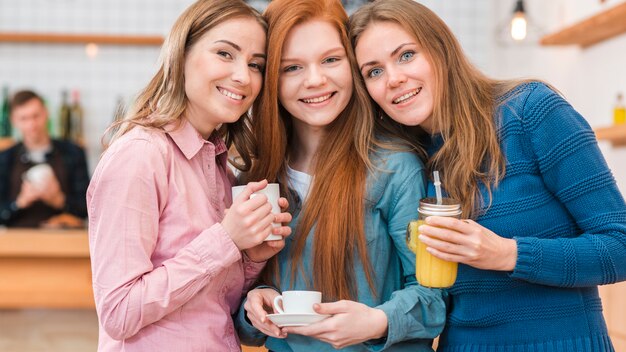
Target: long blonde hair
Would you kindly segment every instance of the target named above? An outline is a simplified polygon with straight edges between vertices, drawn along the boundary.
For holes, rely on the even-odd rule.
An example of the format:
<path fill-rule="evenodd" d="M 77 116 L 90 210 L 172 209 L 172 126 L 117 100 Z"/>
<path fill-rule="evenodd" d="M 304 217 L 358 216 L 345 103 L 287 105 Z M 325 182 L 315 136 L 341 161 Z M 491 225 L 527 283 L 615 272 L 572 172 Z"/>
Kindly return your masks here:
<path fill-rule="evenodd" d="M 159 129 L 172 122 L 180 122 L 184 114 L 188 102 L 185 92 L 185 81 L 184 72 L 185 58 L 189 51 L 199 40 L 203 35 L 219 24 L 234 18 L 250 17 L 255 19 L 267 31 L 267 24 L 258 12 L 241 0 L 198 0 L 184 11 L 175 22 L 161 49 L 159 69 L 145 88 L 140 92 L 135 101 L 122 120 L 115 123 L 111 127 L 114 131 L 110 143 L 137 126 Z M 250 159 L 246 152 L 253 143 L 253 135 L 250 129 L 250 118 L 246 112 L 236 123 L 224 124 L 218 131 L 220 137 L 226 137 L 227 147 L 234 143 L 244 162 L 240 167 L 244 169 L 248 168 L 250 164 Z"/>
<path fill-rule="evenodd" d="M 444 142 L 440 150 L 428 160 L 427 167 L 429 171 L 437 170 L 441 171 L 443 186 L 450 197 L 461 201 L 464 216 L 471 218 L 479 216 L 484 201 L 480 191 L 480 183 L 485 186 L 490 198 L 492 191 L 505 174 L 505 158 L 499 143 L 497 120 L 494 116 L 497 106 L 502 103 L 501 98 L 524 81 L 499 81 L 488 78 L 473 66 L 465 56 L 460 45 L 447 25 L 434 13 L 426 7 L 412 0 L 380 0 L 363 6 L 350 17 L 350 34 L 352 43 L 356 47 L 361 36 L 368 26 L 376 22 L 391 22 L 399 25 L 412 35 L 425 54 L 434 71 L 436 90 L 434 96 L 434 108 L 432 113 L 433 131 L 440 132 Z"/>
<path fill-rule="evenodd" d="M 339 0 L 276 0 L 270 3 L 264 14 L 269 26 L 268 53 L 264 88 L 253 108 L 253 127 L 258 141 L 253 152 L 255 161 L 248 175 L 248 180 L 266 179 L 279 182 L 284 186 L 288 185 L 287 170 L 292 134 L 291 116 L 278 102 L 278 82 L 283 45 L 291 28 L 298 24 L 315 19 L 326 21 L 336 28 L 347 54 L 353 79 L 353 93 L 346 107 L 327 129 L 327 133 L 321 142 L 314 163 L 314 178 L 296 230 L 291 271 L 292 283 L 298 269 L 302 269 L 302 256 L 308 234 L 314 228 L 313 286 L 329 299 L 355 299 L 357 294 L 354 267 L 356 259 L 353 254 L 356 246 L 360 261 L 364 263 L 367 280 L 373 291 L 373 275 L 367 252 L 364 224 L 365 220 L 364 202 L 367 170 L 370 166 L 369 154 L 373 136 L 373 114 L 366 89 L 360 81 L 354 54 L 347 35 L 347 16 Z M 264 279 L 274 284 L 278 283 L 277 263 L 275 259 L 265 268 Z"/>

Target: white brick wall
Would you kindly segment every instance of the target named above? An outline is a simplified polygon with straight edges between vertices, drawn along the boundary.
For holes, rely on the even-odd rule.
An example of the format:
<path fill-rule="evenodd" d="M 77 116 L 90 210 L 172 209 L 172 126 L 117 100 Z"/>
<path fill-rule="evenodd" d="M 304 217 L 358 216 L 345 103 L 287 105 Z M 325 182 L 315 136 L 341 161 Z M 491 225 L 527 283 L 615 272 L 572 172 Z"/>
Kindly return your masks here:
<path fill-rule="evenodd" d="M 60 103 L 62 90 L 79 89 L 85 113 L 85 126 L 90 167 L 94 169 L 101 151 L 100 140 L 103 132 L 111 122 L 119 95 L 128 101 L 147 83 L 156 69 L 159 47 L 120 46 L 99 45 L 99 55 L 94 59 L 87 58 L 84 45 L 48 44 L 30 44 L 0 43 L 0 85 L 9 85 L 11 91 L 25 88 L 34 89 L 45 97 L 54 122 Z M 193 1 L 187 0 L 36 0 L 0 0 L 0 31 L 58 33 L 73 33 L 166 35 L 177 16 Z"/>
<path fill-rule="evenodd" d="M 129 100 L 147 83 L 155 71 L 159 52 L 159 47 L 99 46 L 99 55 L 93 60 L 86 58 L 84 45 L 50 44 L 26 44 L 0 43 L 0 85 L 8 85 L 12 91 L 25 88 L 34 89 L 45 97 L 54 121 L 60 104 L 62 90 L 79 89 L 85 113 L 85 126 L 90 167 L 94 169 L 101 151 L 100 141 L 103 131 L 110 125 L 119 95 Z M 177 17 L 194 0 L 0 0 L 0 31 L 18 31 L 25 32 L 165 35 Z M 490 66 L 491 17 L 494 0 L 430 0 L 423 2 L 444 18 L 460 39 L 464 48 L 475 64 L 484 69 Z M 251 3 L 258 8 L 263 8 L 263 0 L 255 0 Z"/>
<path fill-rule="evenodd" d="M 469 57 L 475 66 L 483 70 L 488 69 L 492 55 L 494 33 L 493 28 L 496 24 L 496 19 L 493 14 L 494 10 L 494 4 L 497 0 L 425 0 L 419 2 L 427 6 L 441 17 L 451 29 L 461 43 L 465 52 Z"/>

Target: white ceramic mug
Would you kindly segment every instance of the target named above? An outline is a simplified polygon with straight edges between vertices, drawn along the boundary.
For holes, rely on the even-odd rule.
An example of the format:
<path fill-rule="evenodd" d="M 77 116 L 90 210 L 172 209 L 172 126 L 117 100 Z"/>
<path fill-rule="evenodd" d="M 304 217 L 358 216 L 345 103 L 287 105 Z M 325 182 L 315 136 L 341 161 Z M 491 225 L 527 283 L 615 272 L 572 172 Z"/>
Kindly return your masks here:
<path fill-rule="evenodd" d="M 315 291 L 302 291 L 294 290 L 292 291 L 283 291 L 282 295 L 276 296 L 273 302 L 274 309 L 281 314 L 317 314 L 313 309 L 313 305 L 317 303 L 321 303 L 321 292 Z"/>
<path fill-rule="evenodd" d="M 267 196 L 268 200 L 272 207 L 272 214 L 280 214 L 281 212 L 278 202 L 280 195 L 279 185 L 276 183 L 269 183 L 265 188 L 252 194 L 251 198 L 258 194 L 263 194 Z M 232 196 L 233 200 L 245 189 L 246 185 L 232 187 Z M 271 234 L 265 238 L 265 241 L 277 240 L 281 240 L 283 237 L 279 235 Z M 273 227 L 279 227 L 282 225 L 278 223 L 272 223 Z"/>
<path fill-rule="evenodd" d="M 49 181 L 54 177 L 54 172 L 52 168 L 49 164 L 43 163 L 34 166 L 29 169 L 24 173 L 23 178 L 34 185 L 37 189 L 43 190 L 47 186 Z"/>

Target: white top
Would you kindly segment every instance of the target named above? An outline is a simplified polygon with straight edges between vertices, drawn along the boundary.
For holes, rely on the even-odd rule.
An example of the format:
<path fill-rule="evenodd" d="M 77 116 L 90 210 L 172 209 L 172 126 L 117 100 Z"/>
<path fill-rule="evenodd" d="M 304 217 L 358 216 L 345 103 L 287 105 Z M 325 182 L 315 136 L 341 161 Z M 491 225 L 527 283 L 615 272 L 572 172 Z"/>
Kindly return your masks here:
<path fill-rule="evenodd" d="M 31 162 L 35 164 L 38 164 L 46 162 L 46 154 L 50 152 L 52 149 L 52 145 L 49 145 L 45 147 L 40 149 L 32 150 L 27 150 L 28 157 Z"/>
<path fill-rule="evenodd" d="M 312 181 L 313 176 L 303 172 L 295 170 L 288 166 L 287 167 L 287 175 L 289 179 L 289 184 L 291 188 L 296 191 L 302 202 L 304 202 L 308 195 L 310 185 Z"/>

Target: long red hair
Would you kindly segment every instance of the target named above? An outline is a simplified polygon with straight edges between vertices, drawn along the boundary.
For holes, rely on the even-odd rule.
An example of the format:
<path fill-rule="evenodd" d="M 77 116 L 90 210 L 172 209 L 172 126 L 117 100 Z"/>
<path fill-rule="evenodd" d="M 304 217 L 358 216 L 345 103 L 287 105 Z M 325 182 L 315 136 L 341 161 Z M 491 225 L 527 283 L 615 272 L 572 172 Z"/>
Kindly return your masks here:
<path fill-rule="evenodd" d="M 364 263 L 367 280 L 373 291 L 373 275 L 367 252 L 364 224 L 366 181 L 367 170 L 371 167 L 369 156 L 373 138 L 373 114 L 369 97 L 360 77 L 354 54 L 347 32 L 347 16 L 339 0 L 275 0 L 270 3 L 263 16 L 268 23 L 268 58 L 266 68 L 264 88 L 253 107 L 253 130 L 256 136 L 256 146 L 251 152 L 255 159 L 247 176 L 248 180 L 266 179 L 280 182 L 286 195 L 288 180 L 286 173 L 292 135 L 291 116 L 278 102 L 278 82 L 283 44 L 291 28 L 298 24 L 314 19 L 326 21 L 337 29 L 351 65 L 353 80 L 353 94 L 344 111 L 328 126 L 326 134 L 318 149 L 314 163 L 314 178 L 295 231 L 291 271 L 292 282 L 302 265 L 303 252 L 308 235 L 314 228 L 313 273 L 313 288 L 322 292 L 327 299 L 357 299 L 354 267 L 356 247 L 360 262 Z M 266 268 L 263 277 L 268 283 L 278 284 L 278 270 L 275 258 Z"/>

